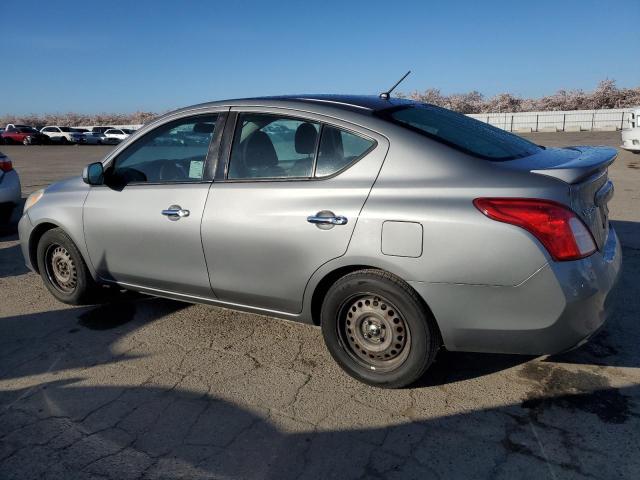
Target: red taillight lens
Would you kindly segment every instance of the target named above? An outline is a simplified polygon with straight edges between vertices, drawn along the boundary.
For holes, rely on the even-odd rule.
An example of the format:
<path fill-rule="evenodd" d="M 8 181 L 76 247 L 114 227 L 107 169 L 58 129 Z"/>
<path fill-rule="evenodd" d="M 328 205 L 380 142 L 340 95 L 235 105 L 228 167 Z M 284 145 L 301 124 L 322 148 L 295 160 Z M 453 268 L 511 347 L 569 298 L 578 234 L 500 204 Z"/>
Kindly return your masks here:
<path fill-rule="evenodd" d="M 13 168 L 11 160 L 10 160 L 6 157 L 1 157 L 0 155 L 0 170 L 4 171 L 5 172 L 11 171 Z"/>
<path fill-rule="evenodd" d="M 561 204 L 549 200 L 510 198 L 477 198 L 473 203 L 483 214 L 494 220 L 518 226 L 530 232 L 542 243 L 554 259 L 559 261 L 574 260 L 589 256 L 597 249 L 592 236 L 588 229 L 573 211 Z"/>

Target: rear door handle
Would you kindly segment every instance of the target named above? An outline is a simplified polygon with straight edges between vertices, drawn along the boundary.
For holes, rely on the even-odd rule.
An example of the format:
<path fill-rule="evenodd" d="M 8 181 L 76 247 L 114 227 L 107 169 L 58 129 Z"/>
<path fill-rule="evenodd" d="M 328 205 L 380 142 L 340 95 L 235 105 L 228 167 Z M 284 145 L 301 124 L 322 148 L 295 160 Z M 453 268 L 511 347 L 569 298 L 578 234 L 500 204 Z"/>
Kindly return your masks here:
<path fill-rule="evenodd" d="M 161 214 L 167 216 L 169 219 L 174 221 L 184 217 L 188 217 L 190 215 L 190 211 L 182 208 L 178 205 L 171 205 L 169 208 L 161 211 Z"/>
<path fill-rule="evenodd" d="M 330 212 L 325 211 L 321 211 L 315 215 L 307 217 L 307 222 L 318 225 L 344 225 L 348 223 L 348 219 L 343 216 L 337 216 Z"/>

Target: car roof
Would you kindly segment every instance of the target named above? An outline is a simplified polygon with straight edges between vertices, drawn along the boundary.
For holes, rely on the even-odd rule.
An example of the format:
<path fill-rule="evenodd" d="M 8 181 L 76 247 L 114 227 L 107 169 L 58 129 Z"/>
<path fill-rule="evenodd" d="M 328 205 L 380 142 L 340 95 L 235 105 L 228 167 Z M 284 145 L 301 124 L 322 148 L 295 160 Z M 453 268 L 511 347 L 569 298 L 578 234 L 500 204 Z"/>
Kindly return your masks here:
<path fill-rule="evenodd" d="M 397 106 L 417 104 L 413 100 L 394 98 L 382 98 L 376 95 L 352 95 L 330 94 L 301 94 L 299 95 L 288 95 L 253 97 L 207 102 L 187 107 L 177 111 L 218 106 L 260 106 L 283 107 L 303 107 L 318 106 L 370 115 L 374 112 Z"/>

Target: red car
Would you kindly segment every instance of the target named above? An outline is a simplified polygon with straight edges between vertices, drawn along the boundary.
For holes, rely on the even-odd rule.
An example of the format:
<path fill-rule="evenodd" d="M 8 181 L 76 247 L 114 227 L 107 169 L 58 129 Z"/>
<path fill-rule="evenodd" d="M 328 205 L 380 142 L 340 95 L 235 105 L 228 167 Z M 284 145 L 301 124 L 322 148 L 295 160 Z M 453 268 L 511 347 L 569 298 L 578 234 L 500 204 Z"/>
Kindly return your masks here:
<path fill-rule="evenodd" d="M 4 144 L 8 144 L 21 143 L 25 145 L 48 143 L 49 137 L 41 133 L 33 127 L 21 125 L 16 125 L 10 126 L 0 135 Z"/>

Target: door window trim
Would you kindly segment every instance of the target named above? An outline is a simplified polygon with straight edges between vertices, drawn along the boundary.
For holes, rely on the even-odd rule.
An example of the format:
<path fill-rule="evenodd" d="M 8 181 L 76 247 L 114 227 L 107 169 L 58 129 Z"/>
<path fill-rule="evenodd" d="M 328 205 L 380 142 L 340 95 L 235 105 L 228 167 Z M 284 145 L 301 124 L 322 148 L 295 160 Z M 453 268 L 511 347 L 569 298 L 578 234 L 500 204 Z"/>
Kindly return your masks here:
<path fill-rule="evenodd" d="M 324 120 L 306 117 L 303 112 L 286 113 L 272 110 L 267 111 L 239 108 L 230 111 L 224 134 L 223 145 L 220 150 L 221 156 L 219 160 L 214 179 L 214 183 L 248 183 L 283 182 L 322 181 L 334 178 L 350 168 L 378 147 L 379 142 L 371 136 Z M 250 114 L 270 116 L 300 121 L 314 122 L 320 126 L 316 141 L 313 165 L 312 176 L 292 177 L 276 177 L 229 179 L 228 175 L 234 138 L 237 124 L 240 114 Z M 373 144 L 359 156 L 343 167 L 330 175 L 315 177 L 321 139 L 325 125 L 369 140 Z"/>

